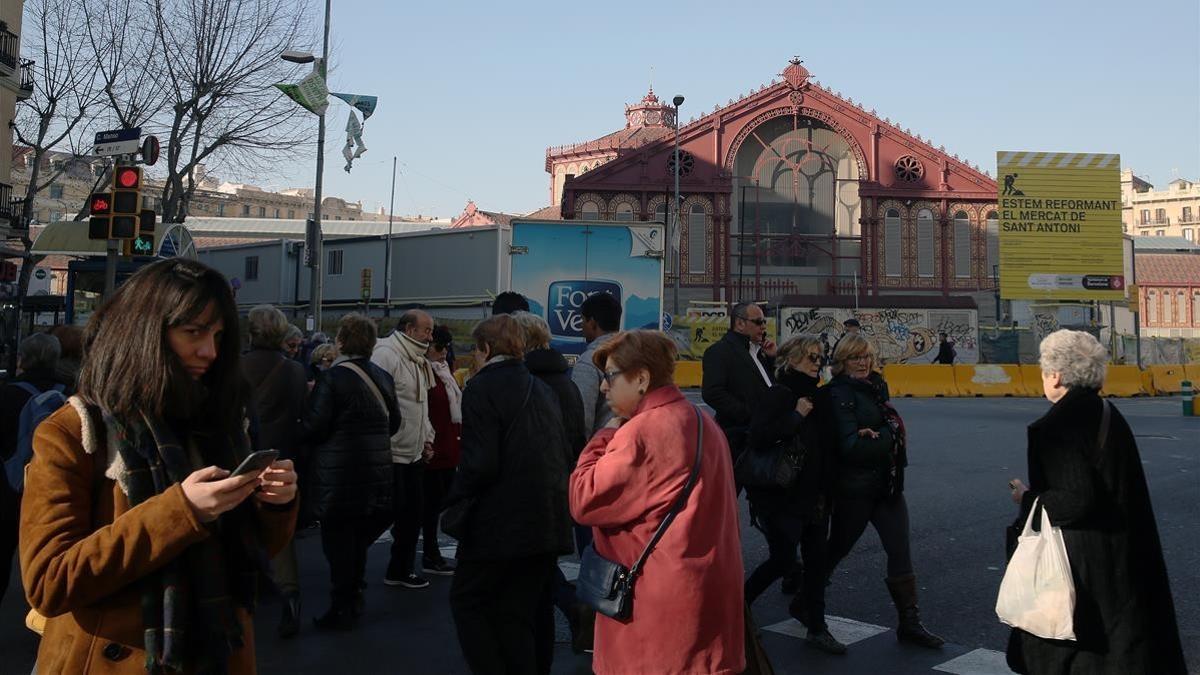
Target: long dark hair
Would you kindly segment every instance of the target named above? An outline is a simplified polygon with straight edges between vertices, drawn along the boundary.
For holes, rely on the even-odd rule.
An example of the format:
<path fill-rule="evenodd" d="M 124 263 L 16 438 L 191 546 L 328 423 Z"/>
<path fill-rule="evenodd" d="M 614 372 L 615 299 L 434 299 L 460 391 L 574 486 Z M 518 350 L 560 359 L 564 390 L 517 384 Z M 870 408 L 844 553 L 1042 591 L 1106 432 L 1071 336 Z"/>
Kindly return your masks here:
<path fill-rule="evenodd" d="M 242 432 L 243 410 L 247 400 L 247 388 L 239 364 L 238 312 L 229 284 L 219 272 L 197 261 L 175 258 L 154 263 L 136 272 L 91 316 L 85 330 L 83 344 L 84 354 L 77 391 L 82 399 L 119 418 L 132 419 L 143 413 L 160 417 L 191 420 L 210 430 L 234 434 Z M 168 343 L 168 330 L 201 317 L 211 303 L 225 327 L 217 345 L 217 357 L 197 387 Z"/>

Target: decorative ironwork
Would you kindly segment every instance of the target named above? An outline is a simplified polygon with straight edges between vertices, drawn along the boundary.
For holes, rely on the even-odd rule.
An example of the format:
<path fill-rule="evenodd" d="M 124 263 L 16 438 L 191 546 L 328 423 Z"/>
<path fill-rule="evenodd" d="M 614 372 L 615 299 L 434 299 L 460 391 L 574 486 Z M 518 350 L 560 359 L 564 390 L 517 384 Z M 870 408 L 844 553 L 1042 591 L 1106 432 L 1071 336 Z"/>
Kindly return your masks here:
<path fill-rule="evenodd" d="M 896 177 L 903 182 L 914 183 L 919 182 L 924 176 L 924 166 L 917 158 L 911 155 L 905 155 L 896 160 L 895 166 Z"/>
<path fill-rule="evenodd" d="M 34 90 L 34 67 L 35 61 L 28 59 L 22 59 L 20 65 L 21 69 L 20 88 L 25 94 L 26 98 L 32 94 Z"/>
<path fill-rule="evenodd" d="M 679 150 L 679 173 L 680 177 L 688 177 L 694 169 L 695 160 L 693 154 L 684 150 Z M 675 157 L 673 151 L 668 156 L 666 169 L 669 174 L 673 176 L 675 169 Z"/>
<path fill-rule="evenodd" d="M 0 64 L 6 67 L 11 71 L 15 71 L 17 67 L 19 59 L 18 48 L 19 50 L 19 37 L 8 29 L 6 25 L 0 28 Z"/>

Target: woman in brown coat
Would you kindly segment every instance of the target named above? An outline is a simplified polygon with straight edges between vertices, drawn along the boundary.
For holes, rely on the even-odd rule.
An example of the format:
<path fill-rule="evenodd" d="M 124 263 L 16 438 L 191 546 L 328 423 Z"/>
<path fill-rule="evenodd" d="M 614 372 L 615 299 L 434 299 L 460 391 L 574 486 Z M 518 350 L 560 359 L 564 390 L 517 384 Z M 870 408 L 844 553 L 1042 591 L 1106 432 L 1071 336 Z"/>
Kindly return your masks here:
<path fill-rule="evenodd" d="M 292 535 L 295 516 L 295 475 L 290 460 L 277 461 L 264 471 L 235 477 L 229 474 L 251 450 L 245 424 L 246 394 L 238 363 L 237 313 L 228 284 L 218 272 L 193 261 L 175 259 L 152 264 L 131 277 L 91 318 L 85 333 L 85 355 L 77 395 L 38 428 L 27 476 L 21 520 L 20 561 L 27 597 L 34 610 L 48 618 L 38 654 L 38 673 L 252 673 L 255 667 L 253 626 L 249 614 L 255 582 L 267 561 Z"/>

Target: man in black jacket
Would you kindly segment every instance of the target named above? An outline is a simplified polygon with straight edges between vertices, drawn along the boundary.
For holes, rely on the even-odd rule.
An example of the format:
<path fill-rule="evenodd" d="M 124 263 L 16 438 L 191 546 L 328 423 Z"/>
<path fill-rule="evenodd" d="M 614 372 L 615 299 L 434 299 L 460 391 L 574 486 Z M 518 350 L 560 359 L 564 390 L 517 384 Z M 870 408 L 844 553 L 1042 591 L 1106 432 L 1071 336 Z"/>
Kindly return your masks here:
<path fill-rule="evenodd" d="M 776 343 L 766 336 L 766 320 L 760 307 L 752 303 L 738 303 L 733 308 L 730 330 L 706 351 L 703 358 L 702 399 L 716 411 L 716 420 L 725 432 L 735 459 L 744 444 L 744 437 L 751 420 L 752 412 L 759 400 L 773 384 L 772 375 L 776 351 Z"/>

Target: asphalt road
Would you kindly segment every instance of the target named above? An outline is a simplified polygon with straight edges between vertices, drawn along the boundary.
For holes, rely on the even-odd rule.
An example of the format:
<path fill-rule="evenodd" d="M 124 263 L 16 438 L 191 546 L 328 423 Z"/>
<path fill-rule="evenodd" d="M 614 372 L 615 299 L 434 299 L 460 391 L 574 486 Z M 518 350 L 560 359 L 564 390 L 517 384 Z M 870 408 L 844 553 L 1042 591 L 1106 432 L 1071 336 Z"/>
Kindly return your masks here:
<path fill-rule="evenodd" d="M 945 650 L 934 652 L 898 645 L 889 629 L 896 619 L 884 583 L 885 558 L 877 538 L 869 528 L 854 552 L 841 565 L 828 592 L 828 607 L 835 633 L 854 640 L 846 657 L 830 657 L 805 648 L 786 615 L 786 598 L 772 588 L 753 606 L 768 651 L 779 673 L 1001 673 L 1007 630 L 995 618 L 993 607 L 1004 564 L 1003 531 L 1015 514 L 1005 483 L 1013 477 L 1025 477 L 1025 426 L 1047 409 L 1046 401 L 1031 399 L 898 399 L 911 438 L 906 488 L 912 522 L 912 544 L 926 626 L 949 640 Z M 260 608 L 258 623 L 259 671 L 266 673 L 467 673 L 456 643 L 446 601 L 448 578 L 434 578 L 432 588 L 416 591 L 387 588 L 378 583 L 387 561 L 387 546 L 378 544 L 371 553 L 367 613 L 363 626 L 353 634 L 320 635 L 307 626 L 298 638 L 284 643 L 273 636 L 278 607 L 269 600 Z M 1182 636 L 1191 670 L 1200 674 L 1200 460 L 1200 418 L 1182 418 L 1178 398 L 1116 400 L 1137 435 L 1163 543 Z M 37 639 L 23 627 L 24 604 L 12 586 L 0 606 L 0 674 L 30 672 Z M 306 620 L 325 609 L 326 568 L 315 532 L 306 532 L 300 541 Z M 766 558 L 766 547 L 759 532 L 743 526 L 743 547 L 747 570 Z M 589 673 L 589 660 L 559 645 L 555 665 L 556 673 Z"/>

